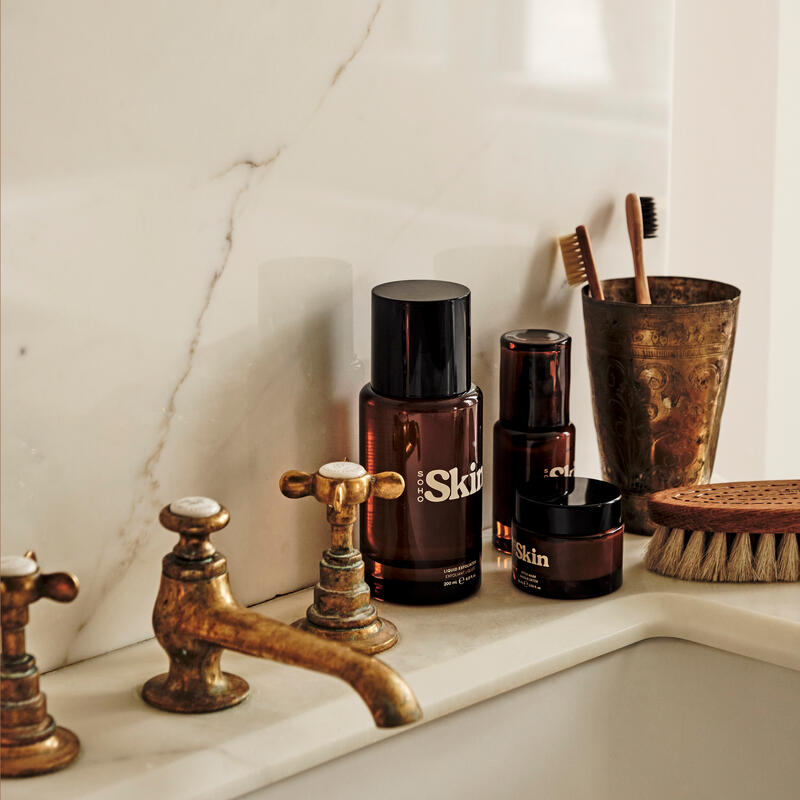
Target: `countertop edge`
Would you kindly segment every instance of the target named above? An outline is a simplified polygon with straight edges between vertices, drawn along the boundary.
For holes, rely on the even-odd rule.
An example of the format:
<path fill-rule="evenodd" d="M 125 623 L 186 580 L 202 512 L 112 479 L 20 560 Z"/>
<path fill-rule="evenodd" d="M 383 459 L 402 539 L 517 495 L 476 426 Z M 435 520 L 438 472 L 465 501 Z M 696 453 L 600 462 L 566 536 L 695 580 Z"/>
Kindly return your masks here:
<path fill-rule="evenodd" d="M 650 638 L 665 637 L 686 640 L 800 672 L 800 624 L 741 608 L 732 608 L 716 601 L 661 592 L 619 598 L 598 606 L 591 606 L 567 618 L 555 620 L 506 638 L 484 645 L 449 661 L 445 661 L 405 674 L 424 710 L 425 718 L 412 726 L 381 731 L 369 725 L 353 729 L 343 724 L 339 734 L 278 765 L 273 762 L 214 787 L 204 794 L 193 793 L 185 797 L 233 798 L 287 778 L 357 750 L 546 677 Z M 344 721 L 349 703 L 343 698 L 304 715 L 311 727 L 318 730 L 331 715 Z M 227 741 L 222 749 L 228 753 L 247 751 L 262 744 L 263 730 Z M 163 768 L 165 772 L 200 766 L 174 763 Z M 583 632 L 587 623 L 595 626 L 596 635 L 588 642 Z M 152 779 L 160 776 L 146 775 L 149 790 L 155 789 Z M 476 683 L 475 674 L 490 676 Z M 458 662 L 459 670 L 452 670 L 453 662 Z M 156 784 L 163 787 L 163 774 Z M 125 797 L 133 787 L 128 782 Z M 703 614 L 689 613 L 701 609 Z"/>
<path fill-rule="evenodd" d="M 153 763 L 158 750 L 151 744 L 131 753 L 123 750 L 124 737 L 103 752 L 104 714 L 85 720 L 55 712 L 58 722 L 86 735 L 86 753 L 94 756 L 67 771 L 31 780 L 2 782 L 6 800 L 54 794 L 91 800 L 125 799 L 149 794 L 179 800 L 232 798 L 263 787 L 509 691 L 647 639 L 661 637 L 681 639 L 800 672 L 800 617 L 797 613 L 798 587 L 708 587 L 652 576 L 642 568 L 640 549 L 630 542 L 628 591 L 586 601 L 529 603 L 525 595 L 506 594 L 507 566 L 491 566 L 487 557 L 487 572 L 500 572 L 479 605 L 462 606 L 462 628 L 450 633 L 450 648 L 437 652 L 438 623 L 429 610 L 403 610 L 409 641 L 415 636 L 417 649 L 389 651 L 385 659 L 401 673 L 417 695 L 425 716 L 417 725 L 387 730 L 376 729 L 365 706 L 343 683 L 340 692 L 325 691 L 319 703 L 294 713 L 263 717 L 263 725 L 252 726 L 268 692 L 294 691 L 297 671 L 268 671 L 255 681 L 261 702 L 241 705 L 239 713 L 247 714 L 247 732 L 215 739 L 213 721 L 204 743 L 196 747 L 181 741 L 182 731 L 190 731 L 186 721 L 167 714 L 154 726 L 130 691 L 106 724 L 139 725 L 138 737 L 166 726 L 176 743 L 174 755 Z M 86 676 L 76 695 L 82 702 L 97 691 L 94 682 L 117 664 L 137 659 L 136 675 L 164 657 L 151 640 L 118 652 L 67 667 L 53 705 L 81 673 Z M 259 612 L 291 618 L 307 603 L 308 589 L 258 605 Z M 465 617 L 477 613 L 474 638 L 462 648 Z M 60 776 L 70 776 L 69 789 L 61 793 Z M 49 692 L 48 677 L 63 672 L 58 669 L 44 676 L 43 691 Z M 399 607 L 386 608 L 387 615 L 401 614 Z M 106 666 L 93 663 L 102 658 L 110 658 Z M 117 762 L 129 766 L 117 771 Z"/>

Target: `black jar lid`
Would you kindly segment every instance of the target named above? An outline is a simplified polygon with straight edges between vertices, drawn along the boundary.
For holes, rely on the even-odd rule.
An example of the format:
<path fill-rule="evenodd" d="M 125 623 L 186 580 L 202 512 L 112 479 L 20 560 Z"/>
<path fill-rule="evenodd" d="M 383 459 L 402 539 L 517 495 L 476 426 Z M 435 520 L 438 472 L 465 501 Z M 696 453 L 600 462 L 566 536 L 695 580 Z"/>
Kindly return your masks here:
<path fill-rule="evenodd" d="M 532 481 L 518 488 L 516 496 L 515 521 L 521 528 L 548 535 L 575 538 L 595 535 L 622 525 L 620 490 L 613 484 L 599 480 L 580 477 L 556 477 Z"/>

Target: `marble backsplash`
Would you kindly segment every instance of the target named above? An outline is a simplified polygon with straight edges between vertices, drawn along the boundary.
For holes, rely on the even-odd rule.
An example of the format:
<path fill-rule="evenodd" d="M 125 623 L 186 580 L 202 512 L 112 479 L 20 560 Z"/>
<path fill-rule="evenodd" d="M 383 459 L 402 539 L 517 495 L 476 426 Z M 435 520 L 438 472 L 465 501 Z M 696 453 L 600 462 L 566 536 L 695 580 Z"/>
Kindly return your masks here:
<path fill-rule="evenodd" d="M 6 0 L 2 9 L 2 549 L 7 555 L 35 548 L 44 570 L 69 569 L 81 578 L 81 595 L 69 606 L 41 603 L 33 608 L 28 646 L 46 670 L 147 638 L 162 558 L 175 537 L 158 526 L 157 512 L 168 501 L 189 494 L 211 495 L 229 507 L 233 520 L 215 542 L 228 555 L 233 589 L 240 600 L 251 604 L 313 583 L 327 532 L 318 504 L 289 502 L 277 490 L 280 473 L 357 454 L 357 393 L 369 377 L 369 290 L 378 282 L 415 276 L 457 280 L 473 289 L 473 378 L 485 390 L 485 431 L 497 417 L 498 337 L 505 329 L 535 326 L 566 330 L 574 334 L 572 408 L 577 431 L 577 471 L 598 473 L 578 294 L 567 286 L 553 240 L 583 221 L 590 227 L 602 276 L 633 274 L 622 205 L 626 191 L 655 195 L 666 225 L 673 4 L 612 0 L 395 1 L 135 2 Z M 664 271 L 664 236 L 646 245 L 650 272 Z"/>

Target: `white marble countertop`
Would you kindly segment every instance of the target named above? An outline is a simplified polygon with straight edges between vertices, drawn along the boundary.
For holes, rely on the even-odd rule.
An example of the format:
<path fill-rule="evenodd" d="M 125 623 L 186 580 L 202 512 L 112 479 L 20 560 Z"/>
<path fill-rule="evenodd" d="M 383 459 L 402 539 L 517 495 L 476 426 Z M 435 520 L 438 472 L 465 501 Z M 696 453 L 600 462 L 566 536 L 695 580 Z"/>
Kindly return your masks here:
<path fill-rule="evenodd" d="M 41 684 L 57 722 L 74 730 L 82 741 L 82 752 L 73 766 L 53 775 L 3 782 L 3 800 L 54 797 L 61 799 L 167 797 L 171 800 L 235 797 L 407 729 L 377 730 L 361 699 L 343 682 L 311 672 L 232 653 L 224 655 L 223 667 L 248 679 L 252 694 L 241 706 L 208 715 L 172 715 L 147 707 L 137 694 L 145 680 L 166 668 L 166 656 L 154 639 L 44 675 Z M 586 601 L 555 601 L 530 597 L 510 585 L 509 560 L 485 544 L 483 587 L 475 597 L 447 606 L 421 608 L 382 604 L 379 611 L 397 624 L 402 637 L 397 647 L 380 657 L 402 674 L 415 691 L 428 721 L 646 638 L 665 636 L 685 639 L 800 671 L 800 584 L 714 585 L 689 583 L 650 574 L 642 567 L 643 538 L 627 535 L 623 587 L 613 595 Z M 310 600 L 309 589 L 259 605 L 258 610 L 286 622 L 301 616 Z"/>

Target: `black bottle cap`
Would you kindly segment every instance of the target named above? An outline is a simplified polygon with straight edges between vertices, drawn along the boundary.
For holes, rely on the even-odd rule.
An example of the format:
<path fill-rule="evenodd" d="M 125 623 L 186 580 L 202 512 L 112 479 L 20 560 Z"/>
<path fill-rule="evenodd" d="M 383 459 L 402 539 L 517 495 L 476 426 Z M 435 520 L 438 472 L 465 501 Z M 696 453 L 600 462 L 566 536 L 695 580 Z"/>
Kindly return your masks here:
<path fill-rule="evenodd" d="M 470 362 L 470 290 L 459 283 L 431 280 L 407 280 L 381 284 L 372 289 L 372 351 L 371 384 L 374 391 L 382 395 L 397 398 L 444 398 L 464 394 L 471 385 Z"/>
<path fill-rule="evenodd" d="M 576 538 L 595 535 L 619 527 L 622 523 L 620 490 L 614 485 L 604 481 L 579 477 L 556 477 L 529 482 L 518 489 L 516 496 L 515 523 L 521 528 L 546 535 Z"/>
<path fill-rule="evenodd" d="M 516 430 L 529 430 L 566 426 L 569 422 L 569 396 L 571 339 L 569 335 L 555 331 L 538 329 L 508 331 L 501 336 L 500 387 L 500 419 L 502 423 Z"/>

